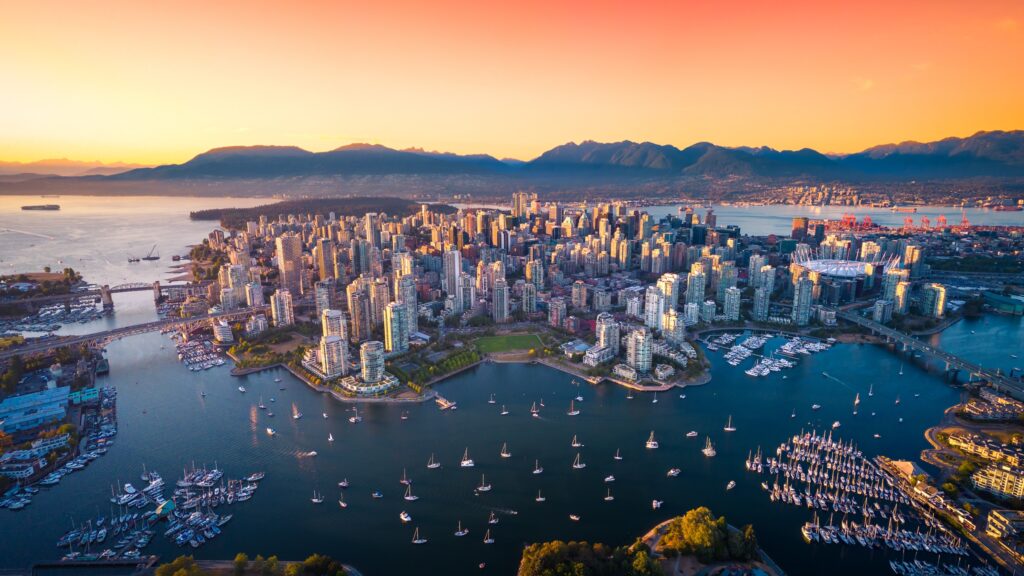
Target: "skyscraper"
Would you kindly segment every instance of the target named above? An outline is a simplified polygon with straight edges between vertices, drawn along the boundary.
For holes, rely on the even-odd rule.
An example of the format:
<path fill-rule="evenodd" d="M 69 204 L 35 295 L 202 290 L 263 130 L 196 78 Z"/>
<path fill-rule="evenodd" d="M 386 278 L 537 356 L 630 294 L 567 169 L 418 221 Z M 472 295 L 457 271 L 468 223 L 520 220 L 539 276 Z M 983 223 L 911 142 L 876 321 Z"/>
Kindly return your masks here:
<path fill-rule="evenodd" d="M 343 338 L 335 335 L 330 335 L 322 338 L 320 342 L 319 353 L 319 357 L 321 364 L 321 370 L 326 377 L 331 379 L 346 375 L 348 371 L 348 355 L 347 344 Z"/>
<path fill-rule="evenodd" d="M 337 298 L 335 288 L 335 283 L 332 277 L 327 279 L 316 281 L 314 285 L 314 296 L 317 316 L 320 317 L 325 310 L 337 308 Z"/>
<path fill-rule="evenodd" d="M 661 318 L 665 309 L 664 302 L 664 296 L 656 285 L 647 286 L 645 293 L 644 314 L 644 322 L 647 327 L 656 330 L 661 329 Z"/>
<path fill-rule="evenodd" d="M 810 279 L 804 276 L 797 281 L 794 287 L 793 305 L 791 316 L 793 324 L 799 326 L 804 326 L 808 324 L 810 320 L 810 313 L 814 284 Z"/>
<path fill-rule="evenodd" d="M 315 249 L 316 255 L 315 261 L 319 279 L 322 280 L 335 278 L 336 248 L 334 242 L 326 238 L 322 238 L 316 241 Z"/>
<path fill-rule="evenodd" d="M 679 296 L 680 278 L 677 274 L 671 273 L 661 275 L 657 282 L 657 286 L 663 297 L 663 310 L 673 309 L 678 307 L 679 301 Z"/>
<path fill-rule="evenodd" d="M 294 324 L 292 295 L 288 289 L 280 288 L 271 296 L 271 307 L 272 319 L 275 326 L 288 326 Z"/>
<path fill-rule="evenodd" d="M 754 294 L 753 313 L 753 317 L 755 321 L 763 322 L 767 320 L 770 307 L 770 298 L 771 292 L 767 287 L 762 286 L 755 289 Z"/>
<path fill-rule="evenodd" d="M 393 353 L 402 353 L 408 351 L 409 343 L 408 321 L 406 317 L 407 309 L 403 304 L 396 302 L 392 302 L 385 307 L 384 318 L 384 343 L 386 351 Z"/>
<path fill-rule="evenodd" d="M 727 321 L 738 321 L 740 314 L 741 290 L 734 286 L 727 288 L 725 291 L 724 304 L 724 314 Z"/>
<path fill-rule="evenodd" d="M 397 300 L 403 304 L 406 308 L 407 327 L 408 333 L 411 335 L 418 332 L 418 306 L 416 288 L 414 277 L 409 273 L 400 277 L 397 283 L 397 291 L 396 289 Z"/>
<path fill-rule="evenodd" d="M 620 332 L 618 323 L 610 313 L 600 313 L 596 319 L 596 328 L 597 346 L 605 347 L 612 351 L 612 355 L 617 355 L 620 348 Z"/>
<path fill-rule="evenodd" d="M 893 311 L 894 313 L 903 315 L 908 314 L 912 284 L 908 281 L 901 281 L 896 284 L 894 292 L 893 307 Z"/>
<path fill-rule="evenodd" d="M 326 309 L 321 313 L 322 337 L 333 336 L 337 336 L 343 338 L 347 338 L 346 322 L 345 315 L 342 311 L 334 309 Z"/>
<path fill-rule="evenodd" d="M 442 268 L 443 274 L 442 285 L 445 292 L 448 296 L 454 296 L 457 300 L 457 309 L 461 311 L 465 308 L 461 301 L 460 276 L 462 273 L 461 254 L 457 251 L 453 250 L 448 250 L 443 254 Z"/>
<path fill-rule="evenodd" d="M 508 322 L 509 316 L 509 289 L 505 279 L 501 278 L 494 281 L 494 288 L 492 296 L 492 314 L 495 322 L 500 323 Z"/>
<path fill-rule="evenodd" d="M 652 342 L 653 338 L 650 331 L 645 327 L 633 331 L 628 335 L 627 340 L 626 360 L 628 365 L 635 369 L 639 373 L 647 373 L 650 371 L 652 362 Z"/>
<path fill-rule="evenodd" d="M 703 266 L 700 262 L 696 262 L 691 265 L 691 269 L 688 275 L 687 280 L 686 303 L 701 305 L 704 301 L 704 294 L 706 282 L 706 278 Z"/>
<path fill-rule="evenodd" d="M 369 341 L 363 343 L 360 347 L 361 373 L 362 380 L 366 383 L 376 383 L 382 380 L 384 375 L 384 345 L 379 341 Z"/>
<path fill-rule="evenodd" d="M 302 269 L 302 242 L 300 237 L 294 233 L 288 232 L 276 238 L 276 256 L 278 263 L 280 286 L 292 295 L 299 295 L 303 294 Z"/>
<path fill-rule="evenodd" d="M 675 344 L 682 343 L 685 339 L 685 316 L 676 309 L 672 308 L 664 312 L 662 324 L 662 332 L 663 336 L 666 340 Z"/>
<path fill-rule="evenodd" d="M 525 283 L 522 288 L 522 311 L 527 314 L 534 314 L 537 310 L 536 300 L 537 298 L 537 289 L 535 285 L 531 283 Z"/>
<path fill-rule="evenodd" d="M 563 328 L 565 322 L 567 311 L 566 301 L 560 297 L 554 297 L 556 298 L 551 298 L 548 304 L 548 324 L 557 328 Z"/>

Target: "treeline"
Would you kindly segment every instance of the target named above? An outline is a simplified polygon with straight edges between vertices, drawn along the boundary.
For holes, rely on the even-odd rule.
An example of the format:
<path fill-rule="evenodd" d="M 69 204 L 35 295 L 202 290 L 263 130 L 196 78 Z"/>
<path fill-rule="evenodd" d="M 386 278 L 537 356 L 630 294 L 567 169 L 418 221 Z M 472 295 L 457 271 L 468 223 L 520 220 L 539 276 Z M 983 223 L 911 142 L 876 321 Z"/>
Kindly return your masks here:
<path fill-rule="evenodd" d="M 619 547 L 615 548 L 599 543 L 553 541 L 528 545 L 523 552 L 517 576 L 573 576 L 577 575 L 598 576 L 654 576 L 662 574 L 660 567 L 651 557 L 646 547 Z"/>
<path fill-rule="evenodd" d="M 338 216 L 361 216 L 369 212 L 386 213 L 390 215 L 410 215 L 420 210 L 420 203 L 412 200 L 393 197 L 353 197 L 349 198 L 323 198 L 290 200 L 248 208 L 222 208 L 194 211 L 189 214 L 192 220 L 219 220 L 223 227 L 231 229 L 242 229 L 246 222 L 258 220 L 261 215 L 273 220 L 281 215 L 292 214 L 326 214 L 333 212 Z M 449 205 L 434 204 L 430 209 L 435 212 L 452 213 L 457 209 Z"/>
<path fill-rule="evenodd" d="M 284 563 L 275 556 L 265 558 L 259 554 L 251 560 L 246 553 L 238 553 L 232 562 L 232 575 L 237 576 L 347 576 L 348 572 L 342 563 L 326 555 L 313 554 L 301 562 Z M 159 565 L 154 572 L 155 576 L 213 576 L 213 574 L 223 574 L 222 570 L 203 570 L 192 556 L 180 556 L 171 562 Z"/>
<path fill-rule="evenodd" d="M 683 516 L 677 517 L 670 521 L 657 546 L 657 551 L 669 557 L 680 555 L 692 555 L 702 562 L 735 560 L 742 561 L 749 561 L 758 559 L 760 555 L 753 527 L 749 524 L 738 530 L 730 529 L 724 516 L 716 518 L 707 507 L 700 507 L 689 511 Z"/>

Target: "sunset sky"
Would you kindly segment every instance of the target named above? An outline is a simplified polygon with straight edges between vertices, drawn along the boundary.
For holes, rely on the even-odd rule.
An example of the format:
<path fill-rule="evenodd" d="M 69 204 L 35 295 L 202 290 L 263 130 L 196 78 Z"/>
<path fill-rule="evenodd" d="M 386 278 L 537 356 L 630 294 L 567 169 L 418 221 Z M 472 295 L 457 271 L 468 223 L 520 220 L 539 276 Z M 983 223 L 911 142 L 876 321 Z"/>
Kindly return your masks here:
<path fill-rule="evenodd" d="M 320 151 L 356 141 L 527 159 L 569 140 L 645 140 L 682 146 L 705 140 L 728 146 L 812 147 L 825 152 L 850 152 L 881 143 L 968 135 L 980 130 L 1024 128 L 1024 3 L 1020 0 L 694 2 L 587 1 L 275 2 L 246 1 L 186 2 L 0 0 L 0 160 L 25 161 L 52 158 L 150 163 L 181 162 L 209 148 L 228 145 L 289 144 Z"/>

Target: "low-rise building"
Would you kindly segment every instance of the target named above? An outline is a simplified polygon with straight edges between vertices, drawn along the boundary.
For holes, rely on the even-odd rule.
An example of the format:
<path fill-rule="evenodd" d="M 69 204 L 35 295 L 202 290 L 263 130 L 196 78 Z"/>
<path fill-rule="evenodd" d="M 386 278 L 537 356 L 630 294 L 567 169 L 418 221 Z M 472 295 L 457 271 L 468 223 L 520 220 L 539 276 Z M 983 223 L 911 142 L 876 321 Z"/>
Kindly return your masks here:
<path fill-rule="evenodd" d="M 1021 467 L 1024 462 L 1024 452 L 1018 448 L 1004 445 L 980 435 L 970 435 L 962 433 L 955 433 L 950 435 L 948 440 L 951 447 L 958 449 L 968 454 L 993 462 L 1001 463 L 1016 468 Z"/>
<path fill-rule="evenodd" d="M 1011 500 L 1021 500 L 1024 496 L 1024 470 L 1004 465 L 991 465 L 983 468 L 974 473 L 971 478 L 973 486 L 978 489 L 986 491 L 999 497 Z"/>

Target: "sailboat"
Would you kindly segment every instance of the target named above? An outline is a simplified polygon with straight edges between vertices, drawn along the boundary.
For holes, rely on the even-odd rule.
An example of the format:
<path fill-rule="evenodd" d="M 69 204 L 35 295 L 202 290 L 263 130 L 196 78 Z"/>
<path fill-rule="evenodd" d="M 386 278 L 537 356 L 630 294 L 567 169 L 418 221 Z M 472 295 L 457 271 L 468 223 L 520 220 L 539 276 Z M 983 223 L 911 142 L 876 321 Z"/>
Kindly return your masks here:
<path fill-rule="evenodd" d="M 500 456 L 503 458 L 510 458 L 511 454 L 507 447 L 507 442 L 503 443 L 502 450 L 501 448 Z"/>
<path fill-rule="evenodd" d="M 403 469 L 402 477 L 400 480 L 400 484 L 407 485 L 407 486 L 411 484 L 411 479 L 408 478 L 405 467 Z"/>
<path fill-rule="evenodd" d="M 652 404 L 654 404 L 658 403 L 657 394 L 655 391 L 652 400 Z"/>
<path fill-rule="evenodd" d="M 345 502 L 343 496 L 343 492 L 340 492 L 339 495 L 338 503 L 340 508 L 347 508 L 347 502 Z"/>
<path fill-rule="evenodd" d="M 362 419 L 359 415 L 358 412 L 357 407 L 353 406 L 353 416 L 352 416 L 348 419 L 350 423 L 358 423 L 362 421 Z"/>
<path fill-rule="evenodd" d="M 408 420 L 409 416 L 408 411 L 403 411 L 400 416 L 400 420 L 404 421 L 407 420 Z"/>
<path fill-rule="evenodd" d="M 574 384 L 576 385 L 577 389 L 577 394 L 575 398 L 576 400 L 581 402 L 583 401 L 583 397 L 580 393 L 580 384 L 579 382 L 574 380 Z"/>
<path fill-rule="evenodd" d="M 873 383 L 869 386 L 869 390 L 868 395 L 869 397 L 873 396 Z"/>
<path fill-rule="evenodd" d="M 530 410 L 532 417 L 537 418 L 539 417 L 539 410 L 537 407 L 537 405 L 535 401 L 532 405 Z"/>
<path fill-rule="evenodd" d="M 656 449 L 659 447 L 659 443 L 656 441 L 654 432 L 652 430 L 648 439 L 645 444 L 646 449 Z"/>
<path fill-rule="evenodd" d="M 204 398 L 206 397 L 206 395 L 205 391 L 201 391 L 201 397 Z"/>
<path fill-rule="evenodd" d="M 609 502 L 614 500 L 614 496 L 611 495 L 610 488 L 607 490 L 607 494 L 604 498 L 604 501 Z"/>
<path fill-rule="evenodd" d="M 262 396 L 260 396 L 258 407 L 261 410 L 267 409 L 263 401 Z"/>
<path fill-rule="evenodd" d="M 794 408 L 791 414 L 791 418 L 795 418 L 796 416 L 795 408 Z"/>
<path fill-rule="evenodd" d="M 322 415 L 323 418 L 326 419 L 328 418 L 328 416 L 326 412 L 323 412 Z"/>
<path fill-rule="evenodd" d="M 903 374 L 903 365 L 902 362 L 900 367 L 899 374 L 901 377 Z"/>
<path fill-rule="evenodd" d="M 297 420 L 301 418 L 302 417 L 302 413 L 298 410 L 296 405 L 293 402 L 292 407 L 293 419 Z"/>
<path fill-rule="evenodd" d="M 575 448 L 579 448 L 584 446 L 584 444 L 578 441 L 577 436 L 574 434 L 571 444 L 571 447 Z"/>
<path fill-rule="evenodd" d="M 412 542 L 413 544 L 420 545 L 427 543 L 428 540 L 425 538 L 421 538 L 418 526 L 414 531 Z"/>
<path fill-rule="evenodd" d="M 461 519 L 458 523 L 458 528 L 454 535 L 458 537 L 462 537 L 467 535 L 470 531 L 468 529 L 464 529 L 461 524 Z"/>
<path fill-rule="evenodd" d="M 465 450 L 464 455 L 460 463 L 460 467 L 474 467 L 474 461 L 469 457 L 468 446 Z"/>
<path fill-rule="evenodd" d="M 900 404 L 900 400 L 899 395 L 897 395 L 895 400 L 895 404 L 898 405 Z"/>
<path fill-rule="evenodd" d="M 328 440 L 330 442 L 334 442 L 334 438 L 332 433 L 329 433 Z"/>
<path fill-rule="evenodd" d="M 418 500 L 418 496 L 413 494 L 411 488 L 411 483 L 407 484 L 407 488 L 405 493 L 403 497 L 406 501 L 414 501 Z"/>
<path fill-rule="evenodd" d="M 542 502 L 546 501 L 546 498 L 542 496 L 541 490 L 539 488 L 537 498 L 536 496 L 535 501 L 539 503 Z"/>
<path fill-rule="evenodd" d="M 622 460 L 622 457 L 620 453 L 620 449 L 617 448 L 615 455 L 613 456 L 614 460 L 618 460 L 616 461 Z"/>
<path fill-rule="evenodd" d="M 320 494 L 315 490 L 314 489 L 313 495 L 310 501 L 316 504 L 319 504 L 323 502 L 323 498 L 321 494 Z"/>
<path fill-rule="evenodd" d="M 502 416 L 510 414 L 509 413 L 509 412 L 504 404 L 503 406 L 502 404 L 502 408 L 500 413 Z"/>
<path fill-rule="evenodd" d="M 483 543 L 488 544 L 493 544 L 494 540 L 491 536 L 490 529 L 487 529 L 483 541 Z"/>
<path fill-rule="evenodd" d="M 585 463 L 581 461 L 581 456 L 578 452 L 572 465 L 572 469 L 582 469 L 586 467 Z"/>
<path fill-rule="evenodd" d="M 568 412 L 567 411 L 567 415 L 572 416 L 574 416 L 579 415 L 580 411 L 579 410 L 575 408 L 573 399 L 570 403 L 570 408 Z"/>
<path fill-rule="evenodd" d="M 707 437 L 706 444 L 702 450 L 703 454 L 707 457 L 713 457 L 717 454 L 709 437 Z"/>
<path fill-rule="evenodd" d="M 491 484 L 486 483 L 485 475 L 482 474 L 481 479 L 481 483 L 476 489 L 477 491 L 482 492 L 489 492 L 492 488 Z"/>
<path fill-rule="evenodd" d="M 630 388 L 627 392 L 626 399 L 631 400 L 634 398 L 633 392 Z"/>
<path fill-rule="evenodd" d="M 535 467 L 533 471 L 533 474 L 537 475 L 542 473 L 543 472 L 543 468 L 539 466 L 539 460 L 535 460 Z"/>
<path fill-rule="evenodd" d="M 427 466 L 428 469 L 435 469 L 440 468 L 441 464 L 435 458 L 434 454 L 432 453 L 428 461 Z"/>
<path fill-rule="evenodd" d="M 732 421 L 731 415 L 729 415 L 727 423 L 723 430 L 727 432 L 733 432 L 737 429 L 733 426 Z"/>
<path fill-rule="evenodd" d="M 860 404 L 860 400 L 859 391 L 855 396 L 854 405 L 855 407 Z"/>
<path fill-rule="evenodd" d="M 488 524 L 494 525 L 499 523 L 499 519 L 496 515 L 492 510 L 489 515 Z"/>
<path fill-rule="evenodd" d="M 493 392 L 490 396 L 490 398 L 488 401 L 489 404 L 494 404 L 496 403 Z"/>

